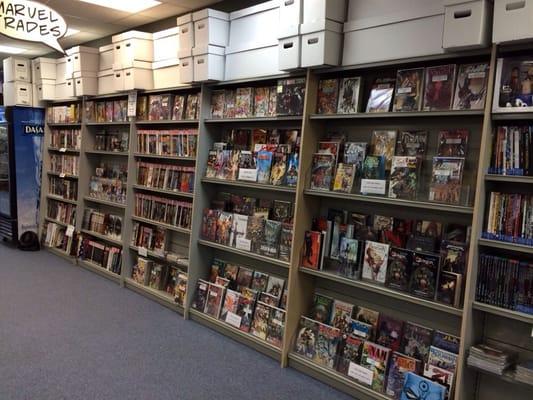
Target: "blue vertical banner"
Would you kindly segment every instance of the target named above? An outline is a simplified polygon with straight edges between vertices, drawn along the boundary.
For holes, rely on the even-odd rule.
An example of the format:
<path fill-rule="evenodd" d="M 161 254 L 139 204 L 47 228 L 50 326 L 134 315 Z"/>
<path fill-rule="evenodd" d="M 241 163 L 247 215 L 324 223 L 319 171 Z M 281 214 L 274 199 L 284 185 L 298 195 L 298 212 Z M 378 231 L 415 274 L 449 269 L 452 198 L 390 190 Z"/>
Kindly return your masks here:
<path fill-rule="evenodd" d="M 44 109 L 19 107 L 13 107 L 12 123 L 14 145 L 17 209 L 18 237 L 29 230 L 38 234 L 41 186 L 42 162 L 42 155 L 44 140 L 45 116 Z"/>

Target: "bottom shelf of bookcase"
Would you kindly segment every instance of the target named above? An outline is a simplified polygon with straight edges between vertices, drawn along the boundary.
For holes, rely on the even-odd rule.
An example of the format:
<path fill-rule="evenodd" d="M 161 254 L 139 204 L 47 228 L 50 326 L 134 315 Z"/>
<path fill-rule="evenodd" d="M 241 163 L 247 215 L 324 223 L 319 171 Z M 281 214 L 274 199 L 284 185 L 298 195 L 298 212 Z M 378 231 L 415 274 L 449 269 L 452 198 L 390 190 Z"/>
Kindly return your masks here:
<path fill-rule="evenodd" d="M 59 249 L 51 247 L 46 246 L 45 249 L 51 253 L 57 256 L 65 259 L 74 264 L 76 264 L 76 258 Z"/>
<path fill-rule="evenodd" d="M 162 305 L 182 315 L 184 314 L 184 308 L 175 303 L 173 297 L 169 294 L 163 291 L 157 290 L 150 287 L 142 285 L 130 278 L 125 278 L 125 287 L 126 287 L 152 300 L 157 302 Z"/>
<path fill-rule="evenodd" d="M 289 366 L 318 380 L 323 382 L 360 400 L 368 400 L 373 399 L 386 400 L 390 400 L 390 398 L 384 394 L 378 393 L 367 387 L 354 381 L 339 373 L 317 364 L 306 358 L 295 353 L 291 352 L 289 355 Z"/>
<path fill-rule="evenodd" d="M 486 376 L 490 378 L 496 378 L 511 384 L 526 387 L 533 391 L 533 382 L 529 383 L 523 382 L 515 379 L 513 373 L 513 372 L 508 371 L 501 375 L 485 370 L 481 368 L 475 367 L 469 365 L 468 368 Z"/>
<path fill-rule="evenodd" d="M 121 276 L 114 273 L 108 270 L 90 262 L 83 260 L 80 259 L 78 263 L 82 267 L 92 272 L 94 272 L 98 274 L 119 284 L 121 283 Z"/>
<path fill-rule="evenodd" d="M 276 360 L 281 361 L 281 350 L 278 348 L 248 333 L 239 330 L 221 321 L 192 308 L 188 311 L 191 319 L 205 325 L 210 328 L 252 348 Z"/>

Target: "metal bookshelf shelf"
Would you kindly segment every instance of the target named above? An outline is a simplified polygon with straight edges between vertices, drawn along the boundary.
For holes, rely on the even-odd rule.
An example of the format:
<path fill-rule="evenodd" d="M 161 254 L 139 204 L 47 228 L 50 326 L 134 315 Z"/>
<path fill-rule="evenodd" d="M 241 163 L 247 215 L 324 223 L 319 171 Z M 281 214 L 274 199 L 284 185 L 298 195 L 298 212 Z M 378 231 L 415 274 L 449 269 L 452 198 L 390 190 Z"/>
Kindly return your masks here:
<path fill-rule="evenodd" d="M 383 286 L 381 286 L 360 280 L 353 280 L 342 276 L 327 272 L 301 267 L 299 267 L 300 272 L 347 285 L 353 287 L 380 294 L 390 298 L 399 300 L 411 303 L 445 313 L 459 317 L 462 317 L 463 310 L 443 304 L 413 296 L 407 293 L 400 292 Z"/>
<path fill-rule="evenodd" d="M 208 247 L 244 256 L 248 258 L 257 260 L 265 262 L 271 264 L 286 268 L 290 268 L 290 263 L 269 257 L 247 251 L 220 244 L 206 240 L 198 239 L 198 244 Z"/>
<path fill-rule="evenodd" d="M 65 227 L 69 226 L 69 224 L 59 221 L 49 217 L 45 217 L 45 220 L 49 222 L 57 224 Z"/>
<path fill-rule="evenodd" d="M 57 195 L 48 194 L 45 196 L 49 199 L 66 203 L 77 205 L 77 201 L 76 200 L 72 200 L 66 199 L 62 197 Z"/>
<path fill-rule="evenodd" d="M 134 156 L 140 158 L 162 159 L 169 160 L 187 161 L 194 162 L 196 161 L 196 157 L 185 157 L 181 156 L 165 155 L 157 155 L 142 153 L 137 153 L 134 153 Z"/>
<path fill-rule="evenodd" d="M 146 121 L 136 121 L 135 123 L 138 125 L 185 125 L 198 124 L 199 120 L 197 119 L 193 119 L 195 120 L 168 120 Z"/>
<path fill-rule="evenodd" d="M 122 241 L 119 239 L 115 239 L 105 235 L 89 230 L 85 229 L 81 229 L 80 232 L 89 235 L 107 242 L 118 246 L 122 247 Z"/>
<path fill-rule="evenodd" d="M 121 279 L 121 276 L 110 271 L 104 268 L 85 260 L 79 259 L 78 260 L 78 264 L 82 267 L 92 272 L 94 272 L 100 275 L 117 283 L 120 283 Z"/>
<path fill-rule="evenodd" d="M 489 314 L 496 315 L 502 317 L 519 321 L 529 324 L 533 325 L 533 314 L 529 314 L 517 311 L 505 309 L 500 307 L 495 306 L 486 304 L 478 301 L 473 301 L 472 306 L 475 310 L 482 311 Z"/>
<path fill-rule="evenodd" d="M 85 151 L 85 154 L 90 155 L 100 155 L 119 156 L 128 157 L 128 153 L 126 152 L 116 152 L 112 151 L 96 150 L 88 150 L 90 151 Z"/>
<path fill-rule="evenodd" d="M 190 267 L 188 261 L 174 261 L 168 260 L 166 256 L 147 249 L 147 251 L 148 257 L 153 258 L 163 261 L 169 264 L 174 265 L 178 267 L 186 268 Z M 133 245 L 129 245 L 130 249 L 138 253 L 139 251 L 139 247 Z"/>
<path fill-rule="evenodd" d="M 202 182 L 205 183 L 221 185 L 228 186 L 233 186 L 246 188 L 266 190 L 274 192 L 296 193 L 296 187 L 282 186 L 277 186 L 266 184 L 262 184 L 253 182 L 239 181 L 235 181 L 219 179 L 206 178 L 202 178 Z"/>
<path fill-rule="evenodd" d="M 395 199 L 386 197 L 372 196 L 353 194 L 341 193 L 330 191 L 324 191 L 307 189 L 303 192 L 307 195 L 355 201 L 371 203 L 388 204 L 388 205 L 399 206 L 422 209 L 439 211 L 443 212 L 465 214 L 473 214 L 473 207 L 459 206 L 431 202 Z"/>
<path fill-rule="evenodd" d="M 130 289 L 152 300 L 157 302 L 162 305 L 182 315 L 184 314 L 183 308 L 174 302 L 173 296 L 169 294 L 164 291 L 154 289 L 148 286 L 143 285 L 136 282 L 130 278 L 125 278 L 125 286 Z"/>
<path fill-rule="evenodd" d="M 79 154 L 81 150 L 77 149 L 61 148 L 52 147 L 48 147 L 48 151 L 55 152 L 66 153 L 75 154 Z"/>
<path fill-rule="evenodd" d="M 532 184 L 533 182 L 533 176 L 524 176 L 504 175 L 490 174 L 486 174 L 485 176 L 485 180 L 488 181 L 504 182 L 515 183 L 521 183 Z"/>
<path fill-rule="evenodd" d="M 486 375 L 490 377 L 494 377 L 511 384 L 523 386 L 533 390 L 533 382 L 529 384 L 515 379 L 513 372 L 506 371 L 503 375 L 501 375 L 485 370 L 481 368 L 468 365 L 468 368 L 482 374 Z"/>
<path fill-rule="evenodd" d="M 72 179 L 78 179 L 78 177 L 77 175 L 73 175 L 60 173 L 49 171 L 47 171 L 47 175 L 52 176 L 56 176 L 61 178 Z"/>
<path fill-rule="evenodd" d="M 86 122 L 85 124 L 88 126 L 125 126 L 130 125 L 130 122 L 128 121 L 115 121 L 109 122 Z"/>
<path fill-rule="evenodd" d="M 361 400 L 375 399 L 380 400 L 390 400 L 390 398 L 384 394 L 374 391 L 370 388 L 351 379 L 333 370 L 317 364 L 308 359 L 293 352 L 290 352 L 288 356 L 289 358 L 289 366 L 328 384 Z"/>
<path fill-rule="evenodd" d="M 304 118 L 300 115 L 301 116 L 290 116 L 268 117 L 258 117 L 236 118 L 215 118 L 205 119 L 205 123 L 211 124 L 224 123 L 235 123 L 258 122 L 275 122 L 296 121 L 300 121 Z"/>
<path fill-rule="evenodd" d="M 177 232 L 186 234 L 190 234 L 191 233 L 190 229 L 187 229 L 171 225 L 156 221 L 141 217 L 140 217 L 133 215 L 131 218 L 136 221 L 141 222 L 148 223 L 146 224 L 156 225 L 165 229 Z"/>
<path fill-rule="evenodd" d="M 533 247 L 531 246 L 524 245 L 506 242 L 494 240 L 484 239 L 479 239 L 478 244 L 485 247 L 496 248 L 511 251 L 525 253 L 529 254 L 533 254 Z"/>
<path fill-rule="evenodd" d="M 183 197 L 194 198 L 194 194 L 192 193 L 177 191 L 167 190 L 165 189 L 153 188 L 142 185 L 135 184 L 133 187 L 135 189 L 156 193 L 173 196 Z"/>
<path fill-rule="evenodd" d="M 446 117 L 470 117 L 474 116 L 478 117 L 482 117 L 484 114 L 483 110 L 466 111 L 464 110 L 459 111 L 453 110 L 448 111 L 429 111 L 407 112 L 393 112 L 371 113 L 340 114 L 311 114 L 308 118 L 315 120 L 327 120 L 360 119 L 377 119 L 400 118 L 413 118 Z"/>
<path fill-rule="evenodd" d="M 88 196 L 85 196 L 84 199 L 86 201 L 100 204 L 118 208 L 125 209 L 126 208 L 126 204 L 105 200 L 100 199 Z"/>
<path fill-rule="evenodd" d="M 531 112 L 493 112 L 492 115 L 492 120 L 496 121 L 517 120 L 529 120 L 533 119 L 533 113 Z"/>
<path fill-rule="evenodd" d="M 218 332 L 230 337 L 233 339 L 277 360 L 281 360 L 281 350 L 278 348 L 246 332 L 244 332 L 224 322 L 191 308 L 189 311 L 192 320 L 199 322 Z"/>

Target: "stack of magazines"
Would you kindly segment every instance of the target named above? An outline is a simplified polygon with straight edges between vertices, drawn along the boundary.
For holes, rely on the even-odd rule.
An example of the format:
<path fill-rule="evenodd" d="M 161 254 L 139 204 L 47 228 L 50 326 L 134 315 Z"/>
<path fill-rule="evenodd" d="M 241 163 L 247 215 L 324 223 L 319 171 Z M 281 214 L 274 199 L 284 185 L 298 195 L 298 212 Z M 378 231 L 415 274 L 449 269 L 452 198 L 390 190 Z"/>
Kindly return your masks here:
<path fill-rule="evenodd" d="M 515 363 L 516 358 L 516 354 L 494 347 L 483 344 L 479 344 L 471 347 L 467 361 L 467 365 L 474 367 L 499 375 L 503 375 L 504 372 Z"/>
<path fill-rule="evenodd" d="M 516 368 L 515 379 L 518 381 L 532 385 L 533 385 L 533 360 L 528 360 L 518 364 Z"/>

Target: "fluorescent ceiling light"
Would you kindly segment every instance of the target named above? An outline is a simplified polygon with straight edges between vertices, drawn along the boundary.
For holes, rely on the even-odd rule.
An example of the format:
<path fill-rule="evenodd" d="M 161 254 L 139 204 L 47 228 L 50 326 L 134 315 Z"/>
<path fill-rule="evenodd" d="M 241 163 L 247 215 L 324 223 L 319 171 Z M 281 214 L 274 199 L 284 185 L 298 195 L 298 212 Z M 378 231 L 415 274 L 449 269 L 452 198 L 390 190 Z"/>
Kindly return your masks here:
<path fill-rule="evenodd" d="M 136 13 L 156 6 L 161 4 L 161 2 L 156 0 L 79 0 L 81 1 L 92 4 L 113 9 L 130 13 Z"/>
<path fill-rule="evenodd" d="M 24 52 L 28 50 L 26 49 L 4 45 L 0 45 L 0 53 L 15 54 L 19 54 Z"/>
<path fill-rule="evenodd" d="M 80 32 L 79 30 L 72 28 L 68 28 L 67 31 L 64 36 L 65 37 L 71 36 L 76 34 Z"/>

